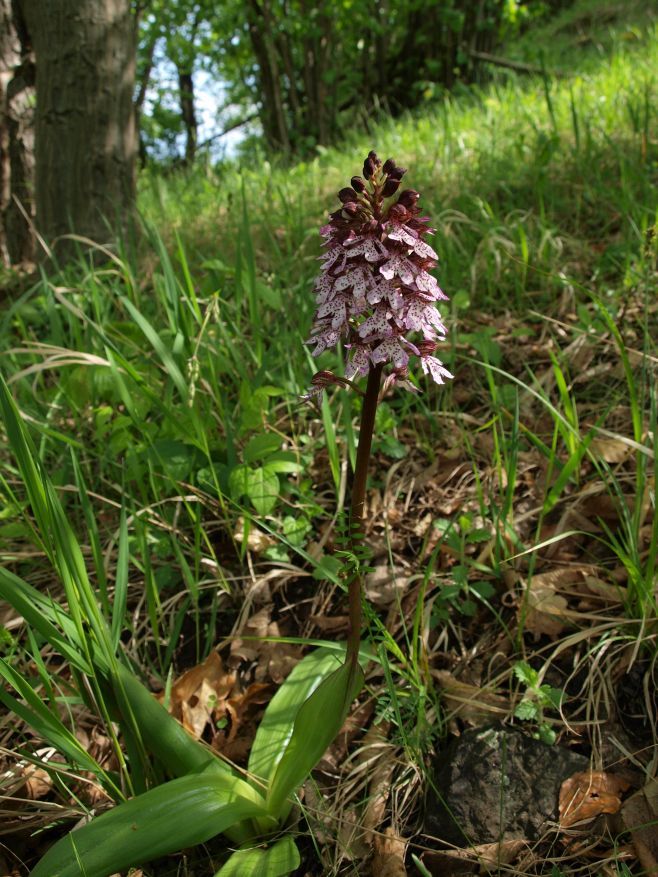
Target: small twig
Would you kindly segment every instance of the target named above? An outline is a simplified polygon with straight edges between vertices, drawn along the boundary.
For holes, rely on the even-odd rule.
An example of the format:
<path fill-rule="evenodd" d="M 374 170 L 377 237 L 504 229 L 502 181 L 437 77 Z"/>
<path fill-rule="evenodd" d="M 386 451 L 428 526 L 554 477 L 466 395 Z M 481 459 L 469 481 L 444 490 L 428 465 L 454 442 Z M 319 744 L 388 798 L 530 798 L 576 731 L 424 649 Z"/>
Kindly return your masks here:
<path fill-rule="evenodd" d="M 474 59 L 512 70 L 516 72 L 529 74 L 548 75 L 558 78 L 563 78 L 567 75 L 560 71 L 548 71 L 542 67 L 493 55 L 489 53 L 472 50 L 469 53 Z"/>

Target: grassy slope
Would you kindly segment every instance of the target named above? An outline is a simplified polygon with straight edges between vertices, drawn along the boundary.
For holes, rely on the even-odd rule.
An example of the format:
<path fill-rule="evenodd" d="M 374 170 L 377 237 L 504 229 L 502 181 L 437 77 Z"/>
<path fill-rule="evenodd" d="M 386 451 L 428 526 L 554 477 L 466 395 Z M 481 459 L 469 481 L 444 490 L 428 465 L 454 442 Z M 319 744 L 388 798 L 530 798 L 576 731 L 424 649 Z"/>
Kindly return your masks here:
<path fill-rule="evenodd" d="M 403 680 L 399 701 L 386 681 L 379 687 L 381 708 L 393 724 L 390 740 L 414 757 L 437 739 L 430 723 L 442 707 L 427 667 L 494 686 L 512 703 L 520 696 L 510 667 L 526 659 L 566 689 L 569 675 L 550 650 L 579 628 L 558 626 L 550 637 L 528 621 L 529 594 L 522 585 L 536 573 L 555 573 L 589 561 L 611 603 L 561 589 L 551 605 L 585 612 L 583 625 L 592 627 L 589 654 L 602 670 L 599 679 L 579 652 L 566 650 L 582 689 L 567 702 L 566 713 L 598 753 L 602 742 L 595 728 L 588 730 L 598 686 L 629 667 L 624 646 L 649 632 L 656 611 L 653 584 L 658 536 L 651 508 L 656 428 L 655 359 L 656 305 L 658 144 L 656 138 L 658 36 L 644 5 L 588 2 L 508 49 L 511 56 L 537 62 L 536 46 L 545 46 L 545 66 L 570 72 L 564 80 L 520 79 L 500 71 L 493 86 L 451 97 L 413 118 L 375 123 L 371 136 L 355 135 L 305 165 L 282 169 L 259 161 L 242 170 L 141 181 L 141 208 L 158 233 L 144 245 L 139 269 L 122 259 L 102 269 L 72 270 L 64 279 L 32 289 L 3 316 L 4 374 L 36 366 L 14 383 L 18 399 L 36 425 L 41 452 L 58 485 L 71 484 L 70 446 L 80 458 L 99 525 L 98 550 L 90 538 L 86 555 L 112 586 L 117 528 L 116 504 L 124 501 L 131 518 L 131 607 L 145 596 L 149 618 L 127 618 L 131 650 L 152 674 L 164 676 L 175 653 L 179 665 L 192 663 L 228 633 L 242 594 L 242 565 L 231 537 L 245 496 L 224 499 L 252 437 L 275 429 L 302 472 L 282 478 L 260 524 L 274 533 L 268 561 L 255 548 L 256 573 L 283 562 L 308 571 L 313 564 L 294 547 L 308 548 L 330 525 L 343 459 L 350 455 L 355 401 L 336 396 L 324 425 L 338 430 L 326 456 L 321 421 L 294 399 L 314 369 L 303 347 L 313 308 L 311 289 L 319 251 L 317 227 L 370 147 L 403 163 L 437 229 L 440 282 L 450 297 L 451 340 L 443 353 L 457 380 L 443 391 L 388 400 L 381 413 L 378 461 L 383 473 L 409 448 L 396 477 L 372 481 L 397 524 L 391 531 L 373 523 L 371 541 L 427 589 L 434 614 L 416 618 L 421 630 L 406 667 L 390 658 Z M 17 571 L 34 582 L 49 580 L 46 564 L 31 552 L 29 528 L 20 521 L 21 493 L 9 463 L 5 471 L 18 494 L 5 515 L 3 553 Z M 477 655 L 505 641 L 506 664 L 484 667 L 464 657 L 459 670 L 443 654 Z M 400 640 L 413 629 L 403 611 L 388 626 Z M 423 483 L 422 472 L 433 463 L 451 476 Z M 374 634 L 393 649 L 391 637 L 373 617 Z M 75 364 L 58 362 L 60 350 L 76 351 Z M 549 540 L 549 547 L 514 561 L 513 557 Z M 71 514 L 84 530 L 77 502 L 69 497 Z M 26 355 L 26 342 L 51 345 Z M 336 358 L 327 353 L 318 367 L 332 367 Z M 137 311 L 154 327 L 134 324 Z M 181 628 L 188 646 L 176 651 Z M 415 583 L 412 604 L 423 606 Z M 315 614 L 327 611 L 316 595 Z M 323 633 L 307 621 L 303 632 Z M 20 641 L 9 649 L 20 660 Z M 555 713 L 548 724 L 561 731 Z"/>

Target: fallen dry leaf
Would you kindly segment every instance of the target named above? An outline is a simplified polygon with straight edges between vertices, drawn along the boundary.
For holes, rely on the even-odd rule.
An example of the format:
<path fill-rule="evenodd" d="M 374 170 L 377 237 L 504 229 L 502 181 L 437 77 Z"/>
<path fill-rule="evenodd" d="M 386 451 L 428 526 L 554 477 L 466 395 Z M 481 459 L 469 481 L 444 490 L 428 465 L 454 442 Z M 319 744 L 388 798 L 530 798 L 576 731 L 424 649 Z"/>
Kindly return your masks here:
<path fill-rule="evenodd" d="M 244 661 L 252 661 L 256 663 L 254 674 L 255 681 L 264 683 L 268 678 L 277 683 L 281 683 L 300 659 L 301 647 L 275 641 L 281 637 L 281 633 L 278 622 L 271 620 L 272 606 L 265 606 L 249 619 L 231 645 L 229 663 L 233 666 L 237 666 Z"/>
<path fill-rule="evenodd" d="M 51 791 L 53 784 L 52 780 L 47 771 L 33 764 L 27 764 L 22 770 L 22 774 L 25 781 L 23 792 L 24 796 L 32 800 L 38 800 L 47 796 Z"/>
<path fill-rule="evenodd" d="M 407 872 L 404 863 L 406 848 L 406 842 L 396 834 L 394 828 L 389 826 L 383 835 L 376 836 L 375 843 L 375 853 L 372 861 L 371 872 L 374 877 L 407 877 Z"/>
<path fill-rule="evenodd" d="M 525 840 L 508 840 L 497 843 L 491 843 L 474 846 L 467 849 L 458 849 L 427 852 L 423 854 L 422 861 L 429 872 L 435 877 L 450 877 L 461 874 L 470 873 L 477 867 L 488 872 L 491 868 L 497 872 L 500 866 L 511 864 L 529 846 Z"/>
<path fill-rule="evenodd" d="M 222 660 L 214 650 L 204 662 L 187 671 L 172 684 L 168 709 L 171 714 L 180 721 L 197 740 L 201 738 L 211 717 L 218 712 L 222 715 L 225 711 L 222 706 L 227 700 L 236 683 L 236 676 L 225 671 Z M 165 693 L 161 692 L 157 697 L 160 702 L 164 702 Z"/>
<path fill-rule="evenodd" d="M 621 794 L 629 788 L 628 781 L 616 775 L 600 771 L 583 771 L 575 774 L 562 783 L 559 796 L 559 820 L 561 828 L 566 828 L 583 821 L 591 820 L 600 815 L 617 813 L 621 807 Z"/>
<path fill-rule="evenodd" d="M 520 605 L 519 612 L 525 630 L 532 633 L 537 637 L 544 634 L 553 637 L 559 636 L 566 626 L 565 611 L 568 607 L 568 600 L 560 594 L 556 593 L 556 588 L 566 580 L 573 581 L 571 570 L 556 570 L 531 577 L 526 590 L 528 600 Z"/>
<path fill-rule="evenodd" d="M 621 821 L 626 831 L 630 832 L 633 844 L 639 861 L 647 877 L 658 877 L 658 779 L 654 778 L 644 787 L 624 802 L 621 813 Z"/>
<path fill-rule="evenodd" d="M 276 544 L 276 539 L 250 523 L 246 528 L 244 517 L 240 517 L 237 521 L 234 536 L 235 540 L 240 543 L 245 542 L 245 530 L 247 531 L 246 542 L 248 549 L 255 554 L 260 554 L 268 548 Z"/>
<path fill-rule="evenodd" d="M 370 603 L 382 608 L 386 608 L 401 599 L 408 586 L 408 577 L 403 574 L 402 567 L 390 567 L 385 563 L 375 567 L 373 571 L 367 574 L 365 580 L 365 594 Z"/>
<path fill-rule="evenodd" d="M 437 681 L 441 690 L 441 697 L 447 714 L 450 719 L 457 717 L 475 726 L 481 725 L 492 721 L 495 716 L 500 717 L 506 715 L 511 708 L 508 699 L 495 693 L 491 690 L 464 682 L 456 678 L 448 671 L 432 669 L 431 674 Z"/>
<path fill-rule="evenodd" d="M 606 462 L 612 464 L 621 463 L 629 457 L 633 450 L 629 442 L 621 438 L 608 437 L 606 438 L 597 438 L 593 439 L 590 446 L 592 451 L 599 456 Z"/>

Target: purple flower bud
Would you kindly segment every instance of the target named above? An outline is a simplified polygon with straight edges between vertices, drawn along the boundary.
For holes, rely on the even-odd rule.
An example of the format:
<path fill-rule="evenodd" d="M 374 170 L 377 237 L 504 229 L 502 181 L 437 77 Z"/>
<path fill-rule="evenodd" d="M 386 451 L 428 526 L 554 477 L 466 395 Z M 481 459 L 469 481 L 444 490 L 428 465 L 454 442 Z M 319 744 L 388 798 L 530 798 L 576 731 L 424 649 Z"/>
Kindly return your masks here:
<path fill-rule="evenodd" d="M 389 214 L 388 213 L 389 218 L 397 222 L 402 223 L 407 219 L 408 212 L 404 205 L 400 204 L 399 201 L 390 207 Z"/>
<path fill-rule="evenodd" d="M 356 202 L 357 198 L 357 192 L 353 188 L 349 187 L 345 187 L 338 192 L 338 197 L 343 203 L 350 202 Z"/>
<path fill-rule="evenodd" d="M 369 156 L 365 161 L 363 167 L 363 176 L 367 179 L 365 180 L 370 180 L 373 175 L 375 171 L 375 165 Z"/>
<path fill-rule="evenodd" d="M 378 165 L 381 163 L 375 151 L 371 150 L 368 154 L 368 158 L 376 165 Z"/>
<path fill-rule="evenodd" d="M 311 382 L 312 386 L 326 387 L 332 384 L 341 382 L 330 370 L 323 370 L 318 372 L 312 377 Z"/>
<path fill-rule="evenodd" d="M 420 340 L 416 345 L 422 357 L 431 355 L 435 352 L 437 348 L 437 344 L 433 341 L 429 340 Z"/>
<path fill-rule="evenodd" d="M 407 171 L 407 169 L 396 166 L 389 172 L 389 178 L 396 179 L 394 180 L 400 181 L 401 179 Z"/>
<path fill-rule="evenodd" d="M 388 175 L 393 171 L 396 166 L 395 161 L 391 158 L 386 160 L 383 166 L 383 172 Z"/>
<path fill-rule="evenodd" d="M 392 196 L 399 189 L 400 181 L 390 176 L 386 181 L 383 187 L 382 192 L 382 196 L 386 198 Z"/>
<path fill-rule="evenodd" d="M 419 193 L 411 189 L 405 189 L 400 194 L 397 203 L 408 209 L 414 208 L 420 196 Z"/>
<path fill-rule="evenodd" d="M 354 176 L 351 180 L 351 186 L 357 191 L 355 192 L 361 193 L 365 192 L 366 188 L 365 183 L 362 178 L 358 176 Z"/>

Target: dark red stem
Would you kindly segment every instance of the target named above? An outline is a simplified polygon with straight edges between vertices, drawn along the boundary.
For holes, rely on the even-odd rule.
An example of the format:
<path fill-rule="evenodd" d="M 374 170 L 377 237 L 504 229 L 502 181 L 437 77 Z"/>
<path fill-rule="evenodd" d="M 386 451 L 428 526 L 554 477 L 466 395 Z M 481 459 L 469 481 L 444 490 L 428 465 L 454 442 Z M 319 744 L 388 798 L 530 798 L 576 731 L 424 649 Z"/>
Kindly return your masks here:
<path fill-rule="evenodd" d="M 368 466 L 371 452 L 372 440 L 383 365 L 378 365 L 370 369 L 362 409 L 358 448 L 352 488 L 350 515 L 350 544 L 357 557 L 361 557 L 360 544 L 363 536 L 363 513 L 365 501 Z M 349 633 L 347 643 L 347 661 L 356 665 L 360 646 L 362 621 L 362 602 L 363 576 L 358 569 L 350 580 L 348 588 L 349 606 Z"/>

